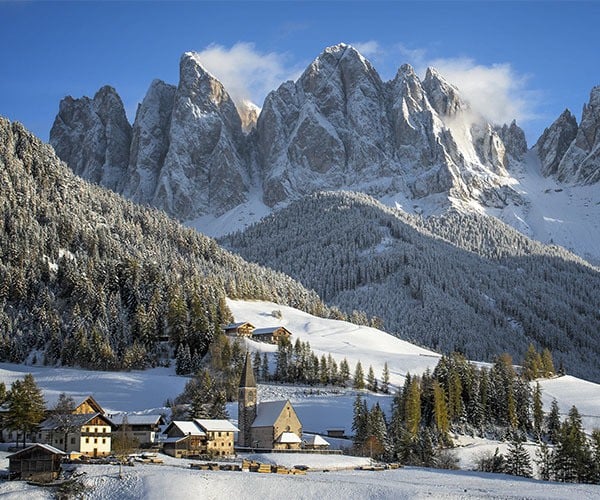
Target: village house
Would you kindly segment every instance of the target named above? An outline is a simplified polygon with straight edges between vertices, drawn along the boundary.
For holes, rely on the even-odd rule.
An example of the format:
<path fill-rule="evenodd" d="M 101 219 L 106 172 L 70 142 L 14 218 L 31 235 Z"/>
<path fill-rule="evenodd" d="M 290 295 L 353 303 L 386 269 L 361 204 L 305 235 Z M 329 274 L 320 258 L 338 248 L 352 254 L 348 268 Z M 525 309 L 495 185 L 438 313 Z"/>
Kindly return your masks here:
<path fill-rule="evenodd" d="M 239 322 L 237 323 L 232 323 L 224 326 L 223 331 L 226 335 L 232 337 L 251 338 L 252 334 L 255 329 L 254 325 L 248 322 Z"/>
<path fill-rule="evenodd" d="M 252 339 L 258 341 L 276 344 L 284 340 L 289 340 L 293 334 L 284 327 L 281 326 L 277 327 L 257 328 L 252 333 Z"/>
<path fill-rule="evenodd" d="M 155 414 L 145 415 L 132 415 L 120 414 L 110 416 L 110 419 L 113 424 L 115 434 L 119 433 L 122 429 L 124 422 L 127 429 L 127 437 L 135 439 L 141 448 L 151 446 L 157 443 L 162 427 L 167 423 L 162 415 Z"/>
<path fill-rule="evenodd" d="M 105 416 L 103 408 L 96 402 L 92 396 L 88 396 L 77 404 L 71 415 L 63 416 L 51 416 L 41 423 L 36 437 L 38 442 L 48 444 L 56 448 L 61 449 L 68 453 L 75 452 L 94 457 L 106 456 L 111 454 L 111 436 L 113 425 L 111 421 Z"/>
<path fill-rule="evenodd" d="M 9 461 L 9 478 L 27 480 L 41 482 L 51 482 L 59 477 L 61 469 L 61 462 L 65 454 L 63 451 L 46 444 L 37 443 L 21 450 L 7 457 Z"/>
<path fill-rule="evenodd" d="M 302 425 L 290 401 L 284 400 L 258 403 L 256 383 L 249 354 L 247 352 L 239 386 L 238 403 L 238 419 L 240 430 L 238 437 L 238 447 L 261 449 L 300 449 L 302 442 Z"/>
<path fill-rule="evenodd" d="M 177 458 L 182 458 L 206 455 L 211 456 L 229 456 L 234 454 L 234 433 L 239 430 L 227 420 L 221 419 L 195 419 L 191 421 L 172 421 L 163 432 L 165 436 L 162 440 L 164 453 Z"/>
<path fill-rule="evenodd" d="M 324 439 L 324 438 L 317 434 L 313 434 L 308 436 L 304 439 L 303 444 L 305 449 L 320 450 L 324 450 L 329 448 L 330 443 Z"/>

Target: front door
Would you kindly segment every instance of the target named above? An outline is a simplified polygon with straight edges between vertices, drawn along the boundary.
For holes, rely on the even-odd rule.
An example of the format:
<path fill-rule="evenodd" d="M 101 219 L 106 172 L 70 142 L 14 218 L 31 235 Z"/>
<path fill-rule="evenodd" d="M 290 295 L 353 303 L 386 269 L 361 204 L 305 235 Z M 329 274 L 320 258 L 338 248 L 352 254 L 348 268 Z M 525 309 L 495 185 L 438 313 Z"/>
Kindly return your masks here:
<path fill-rule="evenodd" d="M 96 457 L 98 456 L 98 452 L 97 448 L 94 448 L 93 451 L 93 456 Z"/>

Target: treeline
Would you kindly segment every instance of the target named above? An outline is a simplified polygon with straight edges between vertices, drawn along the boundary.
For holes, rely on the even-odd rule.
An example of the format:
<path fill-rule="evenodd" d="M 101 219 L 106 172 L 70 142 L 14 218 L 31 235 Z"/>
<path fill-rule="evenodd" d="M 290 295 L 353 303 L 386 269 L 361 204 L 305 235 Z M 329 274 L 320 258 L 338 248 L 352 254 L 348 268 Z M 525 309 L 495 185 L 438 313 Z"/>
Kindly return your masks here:
<path fill-rule="evenodd" d="M 378 437 L 387 458 L 399 459 L 407 463 L 423 463 L 423 448 L 429 449 L 429 441 L 440 448 L 451 444 L 449 431 L 491 438 L 509 439 L 515 435 L 523 437 L 533 435 L 540 440 L 547 435 L 542 407 L 541 392 L 538 384 L 533 390 L 525 378 L 515 372 L 510 356 L 506 354 L 499 356 L 491 368 L 478 367 L 466 360 L 460 353 L 442 357 L 433 372 L 426 371 L 422 376 L 406 376 L 404 385 L 394 396 L 391 415 L 384 438 Z M 360 415 L 355 413 L 355 445 L 359 450 L 364 450 L 364 442 L 370 436 L 365 427 L 356 423 L 366 421 L 364 405 Z"/>
<path fill-rule="evenodd" d="M 386 330 L 404 339 L 440 352 L 461 351 L 471 359 L 491 361 L 503 351 L 521 359 L 531 342 L 539 349 L 548 348 L 569 372 L 587 379 L 600 380 L 600 366 L 593 361 L 600 355 L 600 345 L 596 340 L 600 319 L 596 304 L 600 303 L 600 273 L 581 259 L 558 247 L 546 246 L 529 239 L 495 219 L 474 215 L 450 214 L 445 217 L 425 219 L 386 207 L 366 195 L 354 193 L 318 193 L 297 201 L 241 232 L 221 239 L 224 244 L 248 259 L 287 273 L 318 292 L 323 299 L 345 311 L 360 310 L 380 319 Z"/>
<path fill-rule="evenodd" d="M 268 300 L 289 305 L 320 316 L 339 315 L 323 305 L 318 296 L 287 276 L 249 263 L 221 249 L 214 241 L 178 224 L 159 212 L 135 205 L 108 191 L 82 181 L 58 160 L 51 148 L 28 133 L 21 125 L 0 118 L 0 302 L 0 361 L 23 362 L 35 351 L 37 361 L 49 364 L 75 365 L 95 369 L 128 369 L 154 366 L 172 353 L 189 353 L 190 362 L 205 355 L 220 326 L 232 319 L 224 298 Z"/>

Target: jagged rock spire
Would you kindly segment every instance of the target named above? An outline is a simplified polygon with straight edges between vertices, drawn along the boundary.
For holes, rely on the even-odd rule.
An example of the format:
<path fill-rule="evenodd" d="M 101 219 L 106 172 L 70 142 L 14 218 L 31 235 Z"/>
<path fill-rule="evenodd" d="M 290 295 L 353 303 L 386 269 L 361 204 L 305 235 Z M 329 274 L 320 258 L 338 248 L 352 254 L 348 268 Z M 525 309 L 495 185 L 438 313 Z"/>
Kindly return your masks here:
<path fill-rule="evenodd" d="M 242 372 L 240 381 L 239 388 L 249 388 L 256 387 L 256 383 L 252 366 L 251 358 L 249 352 L 247 352 L 245 358 L 244 367 Z"/>

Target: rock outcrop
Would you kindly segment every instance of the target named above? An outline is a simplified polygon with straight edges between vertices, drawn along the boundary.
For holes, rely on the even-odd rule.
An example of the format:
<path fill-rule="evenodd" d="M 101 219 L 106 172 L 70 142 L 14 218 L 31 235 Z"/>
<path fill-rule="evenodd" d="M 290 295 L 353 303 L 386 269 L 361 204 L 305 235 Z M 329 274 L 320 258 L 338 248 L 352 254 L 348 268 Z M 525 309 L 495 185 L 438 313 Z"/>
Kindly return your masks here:
<path fill-rule="evenodd" d="M 533 148 L 537 153 L 540 160 L 542 174 L 546 176 L 557 174 L 559 165 L 566 152 L 575 138 L 577 134 L 578 127 L 576 119 L 568 109 L 567 108 L 551 126 L 545 129 Z"/>

